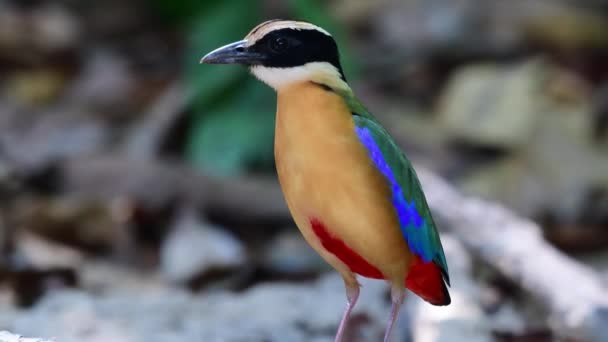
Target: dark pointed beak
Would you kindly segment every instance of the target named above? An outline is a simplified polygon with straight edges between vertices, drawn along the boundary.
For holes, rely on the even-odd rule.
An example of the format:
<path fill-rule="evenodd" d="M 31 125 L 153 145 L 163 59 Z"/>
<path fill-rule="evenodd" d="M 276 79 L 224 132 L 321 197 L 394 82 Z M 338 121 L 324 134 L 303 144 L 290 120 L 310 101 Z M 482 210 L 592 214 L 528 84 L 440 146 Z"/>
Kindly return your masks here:
<path fill-rule="evenodd" d="M 201 59 L 200 63 L 211 64 L 238 64 L 249 65 L 260 64 L 263 60 L 263 55 L 259 53 L 248 50 L 245 39 L 216 49 L 206 55 Z"/>

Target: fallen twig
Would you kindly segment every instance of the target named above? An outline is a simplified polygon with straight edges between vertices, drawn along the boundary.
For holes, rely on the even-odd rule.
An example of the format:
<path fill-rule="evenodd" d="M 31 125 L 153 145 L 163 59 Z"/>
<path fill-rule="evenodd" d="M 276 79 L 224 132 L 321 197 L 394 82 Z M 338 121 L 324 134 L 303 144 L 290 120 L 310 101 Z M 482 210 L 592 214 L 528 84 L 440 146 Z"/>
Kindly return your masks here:
<path fill-rule="evenodd" d="M 602 341 L 608 336 L 608 290 L 602 284 L 598 275 L 589 268 L 562 253 L 545 241 L 538 226 L 533 222 L 523 218 L 498 205 L 479 199 L 462 195 L 445 181 L 430 171 L 420 170 L 419 175 L 432 210 L 437 217 L 447 223 L 447 227 L 478 257 L 492 266 L 543 302 L 550 311 L 549 323 L 558 335 L 589 341 Z"/>

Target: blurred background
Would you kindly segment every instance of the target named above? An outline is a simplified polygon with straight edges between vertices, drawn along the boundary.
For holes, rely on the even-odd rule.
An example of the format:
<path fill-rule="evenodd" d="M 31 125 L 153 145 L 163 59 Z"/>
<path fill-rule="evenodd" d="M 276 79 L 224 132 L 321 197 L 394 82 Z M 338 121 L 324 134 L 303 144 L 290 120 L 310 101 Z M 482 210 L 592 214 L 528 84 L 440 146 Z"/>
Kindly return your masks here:
<path fill-rule="evenodd" d="M 331 0 L 250 1 L 154 0 L 0 0 L 0 329 L 63 341 L 331 341 L 345 301 L 341 281 L 303 241 L 288 214 L 274 176 L 273 142 L 275 94 L 240 67 L 198 65 L 200 58 L 215 47 L 240 39 L 260 21 L 275 18 L 308 20 L 331 31 L 340 45 L 345 72 L 356 93 L 389 129 L 414 163 L 440 174 L 462 192 L 501 204 L 540 225 L 547 241 L 588 269 L 605 287 L 608 280 L 608 3 L 601 0 Z M 459 244 L 457 234 L 451 235 L 449 224 L 441 224 L 453 279 L 454 305 L 424 334 L 416 330 L 417 317 L 431 306 L 413 309 L 408 299 L 394 341 L 550 341 L 562 339 L 550 321 L 551 311 L 517 283 Z M 359 308 L 349 328 L 348 341 L 375 341 L 380 339 L 390 306 L 384 284 L 366 282 Z M 458 257 L 470 264 L 469 272 L 460 271 Z"/>

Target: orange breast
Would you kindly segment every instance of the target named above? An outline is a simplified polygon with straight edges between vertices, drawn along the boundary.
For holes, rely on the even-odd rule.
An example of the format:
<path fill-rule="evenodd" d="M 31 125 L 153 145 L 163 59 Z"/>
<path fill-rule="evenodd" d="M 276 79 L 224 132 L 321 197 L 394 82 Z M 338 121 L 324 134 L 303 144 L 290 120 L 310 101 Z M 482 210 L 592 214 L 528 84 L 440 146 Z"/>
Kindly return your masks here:
<path fill-rule="evenodd" d="M 339 96 L 310 83 L 303 83 L 279 90 L 276 127 L 275 152 L 278 175 L 287 202 L 296 223 L 306 239 L 327 261 L 344 274 L 352 272 L 375 278 L 381 277 L 403 283 L 412 256 L 401 233 L 391 200 L 390 190 L 383 176 L 376 170 L 355 133 L 355 126 L 348 108 Z M 321 222 L 324 230 L 334 243 L 322 242 L 319 235 L 321 229 L 312 229 L 311 220 Z M 339 240 L 347 249 L 342 248 L 342 254 L 329 246 L 336 246 Z M 344 253 L 348 248 L 353 254 Z"/>

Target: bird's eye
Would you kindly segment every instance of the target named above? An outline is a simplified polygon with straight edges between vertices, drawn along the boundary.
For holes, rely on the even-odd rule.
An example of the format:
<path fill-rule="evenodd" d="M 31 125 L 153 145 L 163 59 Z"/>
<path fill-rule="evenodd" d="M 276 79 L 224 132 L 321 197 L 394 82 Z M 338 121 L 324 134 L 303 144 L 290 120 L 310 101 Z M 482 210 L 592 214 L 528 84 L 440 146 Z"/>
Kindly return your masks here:
<path fill-rule="evenodd" d="M 286 38 L 282 37 L 278 37 L 270 41 L 270 48 L 273 52 L 277 53 L 284 52 L 289 46 L 289 42 Z"/>

